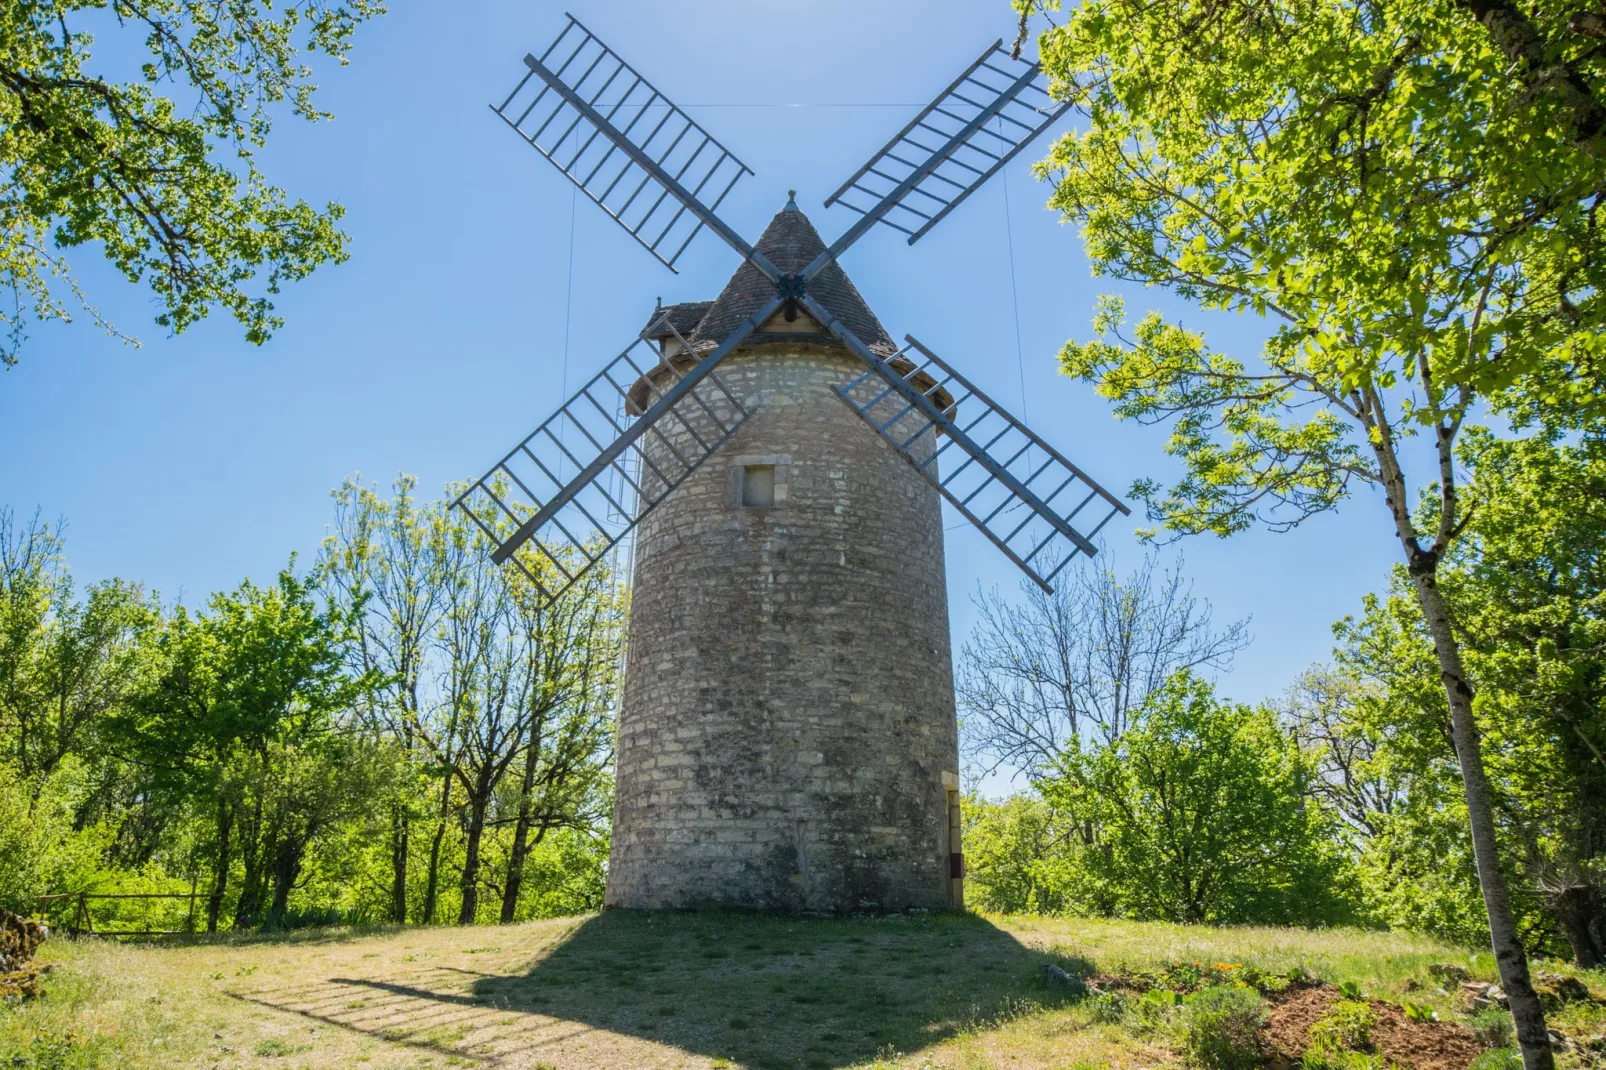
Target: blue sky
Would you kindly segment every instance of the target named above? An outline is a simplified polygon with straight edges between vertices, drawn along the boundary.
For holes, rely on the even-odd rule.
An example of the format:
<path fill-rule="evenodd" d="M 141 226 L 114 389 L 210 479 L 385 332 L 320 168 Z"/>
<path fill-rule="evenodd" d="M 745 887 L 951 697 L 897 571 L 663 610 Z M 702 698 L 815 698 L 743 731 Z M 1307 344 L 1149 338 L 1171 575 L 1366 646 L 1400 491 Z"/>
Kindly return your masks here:
<path fill-rule="evenodd" d="M 129 349 L 84 323 L 36 329 L 18 367 L 0 377 L 0 503 L 68 518 L 70 561 L 82 581 L 122 574 L 192 603 L 247 576 L 269 577 L 293 549 L 312 553 L 327 529 L 330 489 L 352 472 L 380 482 L 409 471 L 428 489 L 477 474 L 558 405 L 564 392 L 628 343 L 659 295 L 666 302 L 712 297 L 736 266 L 734 254 L 710 234 L 699 238 L 671 275 L 584 198 L 489 110 L 563 24 L 563 7 L 548 3 L 394 4 L 394 13 L 359 31 L 350 68 L 320 68 L 320 103 L 337 117 L 318 126 L 284 119 L 262 161 L 272 179 L 311 202 L 343 202 L 352 255 L 279 298 L 288 325 L 260 349 L 221 315 L 175 338 L 152 326 L 153 301 L 80 249 L 76 271 L 105 314 L 146 344 Z M 721 214 L 754 237 L 792 189 L 829 241 L 853 216 L 820 202 L 989 42 L 1013 31 L 1004 0 L 821 0 L 805 5 L 740 0 L 676 3 L 613 0 L 572 10 L 755 170 Z M 1108 487 L 1123 493 L 1135 478 L 1172 475 L 1162 430 L 1119 424 L 1089 388 L 1057 375 L 1053 354 L 1067 337 L 1086 337 L 1096 295 L 1122 291 L 1134 315 L 1152 308 L 1205 329 L 1216 346 L 1251 357 L 1266 326 L 1256 319 L 1202 314 L 1165 294 L 1091 278 L 1078 233 L 1042 208 L 1049 192 L 1029 172 L 1047 137 L 913 247 L 883 227 L 848 252 L 843 264 L 894 337 L 913 332 Z M 1284 536 L 1261 533 L 1185 543 L 1187 571 L 1222 620 L 1251 615 L 1255 641 L 1223 684 L 1246 701 L 1274 693 L 1331 648 L 1330 624 L 1382 584 L 1397 553 L 1378 496 L 1364 489 L 1340 511 Z M 949 531 L 947 557 L 956 650 L 969 628 L 968 598 L 981 585 L 1014 587 L 1020 574 L 975 531 Z M 1140 555 L 1132 527 L 1107 527 L 1111 564 L 1129 567 Z"/>

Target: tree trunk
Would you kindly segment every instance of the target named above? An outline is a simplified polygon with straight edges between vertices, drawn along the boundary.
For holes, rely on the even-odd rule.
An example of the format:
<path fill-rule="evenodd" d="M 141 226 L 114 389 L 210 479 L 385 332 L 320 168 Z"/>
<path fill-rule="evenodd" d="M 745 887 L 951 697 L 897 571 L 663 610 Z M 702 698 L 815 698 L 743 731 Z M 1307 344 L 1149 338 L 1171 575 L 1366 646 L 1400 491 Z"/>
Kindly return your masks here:
<path fill-rule="evenodd" d="M 1459 644 L 1452 630 L 1450 611 L 1436 583 L 1437 555 L 1417 551 L 1407 564 L 1435 651 L 1450 710 L 1452 736 L 1462 776 L 1477 872 L 1486 908 L 1501 985 L 1509 1000 L 1525 1070 L 1553 1070 L 1554 1063 L 1542 1006 L 1532 984 L 1525 950 L 1518 936 L 1505 878 L 1498 860 L 1492 800 L 1482 756 L 1480 738 L 1473 712 L 1473 691 L 1461 661 Z"/>
<path fill-rule="evenodd" d="M 259 790 L 252 809 L 252 816 L 250 824 L 241 828 L 243 870 L 241 892 L 237 905 L 235 922 L 237 927 L 249 925 L 258 919 L 261 910 L 263 853 L 261 841 L 262 817 L 262 791 Z"/>
<path fill-rule="evenodd" d="M 451 804 L 452 772 L 448 768 L 443 774 L 441 802 L 431 846 L 424 899 L 421 914 L 423 924 L 434 924 L 438 902 L 440 855 Z"/>
<path fill-rule="evenodd" d="M 472 925 L 476 919 L 478 900 L 478 874 L 480 863 L 479 855 L 489 797 L 489 790 L 475 791 L 474 797 L 470 799 L 470 818 L 466 836 L 464 866 L 462 877 L 462 901 L 458 921 L 459 925 Z"/>
<path fill-rule="evenodd" d="M 1606 909 L 1598 889 L 1591 885 L 1580 882 L 1551 893 L 1549 904 L 1573 950 L 1575 964 L 1581 968 L 1592 969 L 1606 965 L 1606 932 L 1602 931 L 1606 918 Z"/>
<path fill-rule="evenodd" d="M 276 924 L 282 922 L 287 912 L 288 897 L 298 879 L 304 856 L 304 842 L 287 837 L 281 841 L 276 849 L 272 869 L 273 892 L 268 917 Z"/>
<path fill-rule="evenodd" d="M 533 813 L 532 796 L 539 764 L 543 717 L 532 717 L 529 745 L 526 750 L 521 786 L 520 802 L 508 865 L 508 870 L 499 920 L 501 924 L 513 923 L 522 884 L 522 871 L 532 845 L 529 839 Z M 533 843 L 538 844 L 546 831 L 544 824 Z"/>
<path fill-rule="evenodd" d="M 405 800 L 397 799 L 392 803 L 391 825 L 392 885 L 391 889 L 392 909 L 392 920 L 399 924 L 405 924 L 407 919 L 407 881 L 410 828 L 410 823 Z"/>
<path fill-rule="evenodd" d="M 213 890 L 209 898 L 207 922 L 207 933 L 216 934 L 223 898 L 226 892 L 228 875 L 231 859 L 231 833 L 233 825 L 233 815 L 225 798 L 219 797 L 217 817 L 218 849 L 215 864 Z"/>
<path fill-rule="evenodd" d="M 1470 13 L 1483 25 L 1509 65 L 1509 72 L 1532 93 L 1546 94 L 1559 113 L 1558 119 L 1570 127 L 1575 143 L 1598 159 L 1606 154 L 1602 134 L 1606 129 L 1606 108 L 1594 95 L 1588 82 L 1576 67 L 1553 56 L 1555 50 L 1521 5 L 1511 0 L 1456 0 L 1457 5 Z"/>
<path fill-rule="evenodd" d="M 509 924 L 514 921 L 518 899 L 522 886 L 522 871 L 531 849 L 541 843 L 547 830 L 545 825 L 537 831 L 533 840 L 529 840 L 530 818 L 527 813 L 521 812 L 515 830 L 515 837 L 508 865 L 508 874 L 501 908 L 500 923 Z"/>
<path fill-rule="evenodd" d="M 1452 739 L 1462 776 L 1475 864 L 1484 901 L 1500 981 L 1509 1001 L 1525 1070 L 1555 1070 L 1543 1009 L 1532 985 L 1526 954 L 1517 932 L 1504 874 L 1499 861 L 1492 800 L 1473 709 L 1474 692 L 1463 664 L 1449 606 L 1437 584 L 1437 567 L 1455 534 L 1458 515 L 1453 446 L 1459 421 L 1438 423 L 1435 432 L 1439 469 L 1440 527 L 1431 549 L 1424 550 L 1410 512 L 1410 497 L 1396 451 L 1393 429 L 1384 417 L 1383 401 L 1372 386 L 1358 392 L 1385 496 L 1440 671 L 1450 713 Z M 1424 372 L 1424 387 L 1431 399 L 1434 391 Z"/>

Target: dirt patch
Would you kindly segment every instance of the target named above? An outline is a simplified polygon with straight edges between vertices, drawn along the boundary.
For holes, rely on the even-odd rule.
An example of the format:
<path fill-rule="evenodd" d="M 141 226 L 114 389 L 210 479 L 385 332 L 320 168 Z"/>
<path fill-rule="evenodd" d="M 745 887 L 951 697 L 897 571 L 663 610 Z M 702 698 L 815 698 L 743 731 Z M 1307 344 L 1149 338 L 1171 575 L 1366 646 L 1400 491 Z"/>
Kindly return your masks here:
<path fill-rule="evenodd" d="M 1377 1052 L 1407 1070 L 1465 1070 L 1483 1050 L 1469 1030 L 1453 1023 L 1412 1021 L 1398 1006 L 1380 1001 L 1369 1000 L 1376 1021 L 1370 1032 Z M 1310 1026 L 1327 1015 L 1333 1003 L 1342 997 L 1334 986 L 1322 984 L 1293 987 L 1272 998 L 1263 1037 L 1274 1064 L 1297 1062 L 1308 1044 Z"/>
<path fill-rule="evenodd" d="M 1142 977 L 1126 974 L 1095 973 L 1082 978 L 1089 990 L 1095 994 L 1103 992 L 1129 992 L 1141 994 L 1150 990 L 1153 986 L 1152 982 Z"/>

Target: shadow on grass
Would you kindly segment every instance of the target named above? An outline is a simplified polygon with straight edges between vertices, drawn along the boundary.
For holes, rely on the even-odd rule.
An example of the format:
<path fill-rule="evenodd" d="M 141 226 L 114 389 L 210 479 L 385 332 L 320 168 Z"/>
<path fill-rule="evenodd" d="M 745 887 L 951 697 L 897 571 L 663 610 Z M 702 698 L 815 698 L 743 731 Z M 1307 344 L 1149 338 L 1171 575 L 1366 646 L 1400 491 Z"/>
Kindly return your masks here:
<path fill-rule="evenodd" d="M 1090 969 L 1087 963 L 1027 948 L 986 921 L 966 914 L 877 919 L 794 919 L 719 913 L 664 914 L 615 911 L 588 920 L 524 969 L 501 973 L 441 964 L 414 980 L 329 977 L 310 1000 L 252 999 L 260 1003 L 395 1042 L 492 1064 L 548 1059 L 594 1041 L 593 1030 L 611 1035 L 608 1057 L 595 1065 L 637 1065 L 616 1039 L 626 1037 L 757 1068 L 836 1068 L 896 1053 L 912 1053 L 966 1030 L 981 1030 L 1070 1001 L 1068 993 L 1044 985 L 1041 966 L 1050 961 L 1076 973 Z"/>

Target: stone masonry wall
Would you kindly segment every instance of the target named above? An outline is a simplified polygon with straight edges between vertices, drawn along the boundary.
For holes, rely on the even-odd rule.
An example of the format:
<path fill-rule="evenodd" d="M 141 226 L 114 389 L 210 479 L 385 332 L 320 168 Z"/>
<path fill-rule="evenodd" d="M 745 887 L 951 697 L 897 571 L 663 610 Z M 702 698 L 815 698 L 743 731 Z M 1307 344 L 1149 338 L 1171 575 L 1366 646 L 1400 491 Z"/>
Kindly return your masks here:
<path fill-rule="evenodd" d="M 958 881 L 950 881 L 948 794 L 958 764 L 939 499 L 935 491 L 834 393 L 832 386 L 858 377 L 864 365 L 842 349 L 800 342 L 773 342 L 736 350 L 716 373 L 754 414 L 736 435 L 643 522 L 637 536 L 628 662 L 620 721 L 617 790 L 607 904 L 635 908 L 718 906 L 832 912 L 949 908 Z M 739 471 L 743 464 L 776 464 L 774 508 L 743 507 Z"/>

